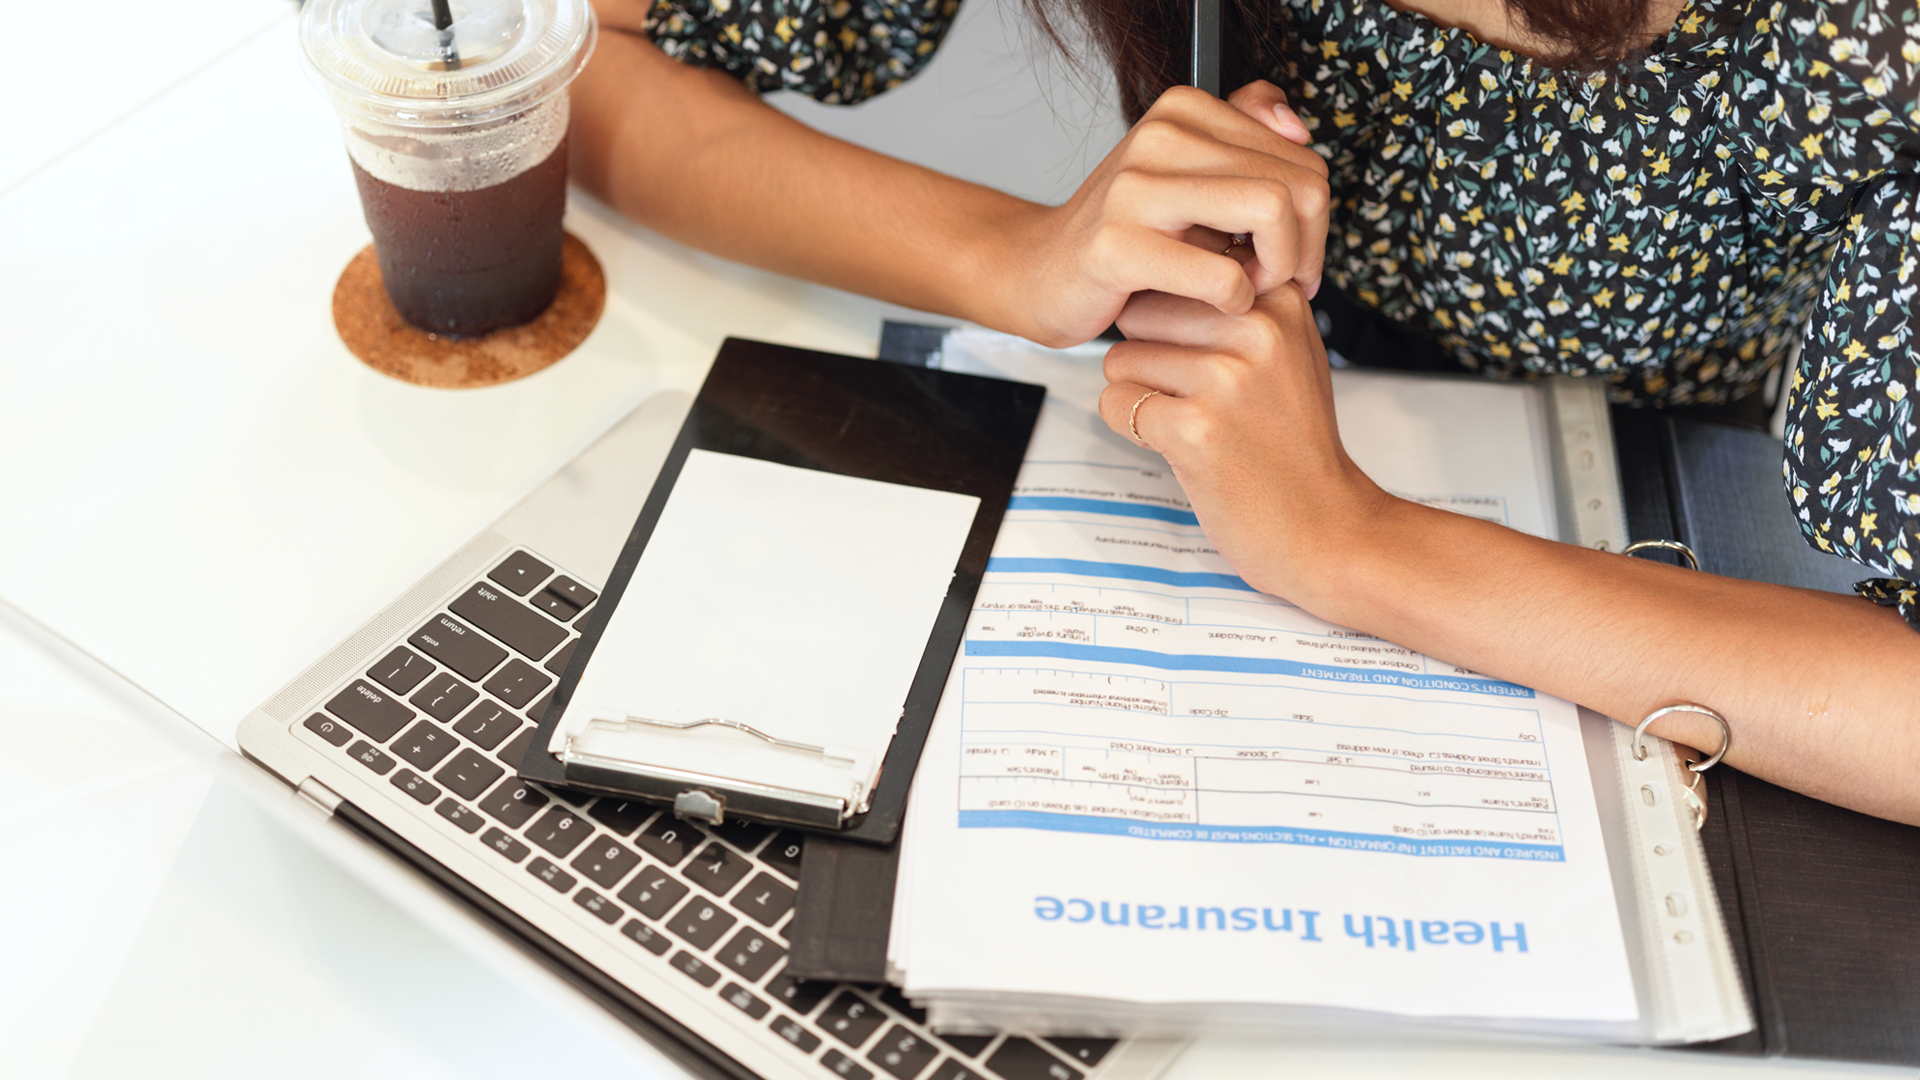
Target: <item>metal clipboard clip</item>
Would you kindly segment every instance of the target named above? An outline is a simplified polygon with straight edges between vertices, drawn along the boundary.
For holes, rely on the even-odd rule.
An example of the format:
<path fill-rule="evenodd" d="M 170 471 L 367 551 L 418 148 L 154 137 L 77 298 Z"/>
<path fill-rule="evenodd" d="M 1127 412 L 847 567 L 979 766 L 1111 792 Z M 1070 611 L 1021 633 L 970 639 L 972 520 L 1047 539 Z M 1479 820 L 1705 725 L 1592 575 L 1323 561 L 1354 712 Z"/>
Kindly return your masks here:
<path fill-rule="evenodd" d="M 761 818 L 836 829 L 845 827 L 848 818 L 869 808 L 875 771 L 871 754 L 780 738 L 745 722 L 713 717 L 680 722 L 633 715 L 617 709 L 598 708 L 580 711 L 581 721 L 568 720 L 555 751 L 569 781 L 591 788 L 670 802 L 679 816 L 721 825 L 729 811 Z"/>

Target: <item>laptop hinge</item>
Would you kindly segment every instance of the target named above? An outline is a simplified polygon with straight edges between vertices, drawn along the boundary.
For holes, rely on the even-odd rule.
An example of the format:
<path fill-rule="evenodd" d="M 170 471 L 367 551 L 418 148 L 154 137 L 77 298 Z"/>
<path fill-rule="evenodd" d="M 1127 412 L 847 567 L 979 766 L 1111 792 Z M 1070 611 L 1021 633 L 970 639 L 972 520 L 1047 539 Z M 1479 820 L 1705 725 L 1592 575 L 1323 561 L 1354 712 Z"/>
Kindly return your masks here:
<path fill-rule="evenodd" d="M 296 789 L 296 793 L 321 810 L 326 816 L 331 817 L 344 800 L 336 793 L 314 778 L 310 777 L 301 782 Z"/>

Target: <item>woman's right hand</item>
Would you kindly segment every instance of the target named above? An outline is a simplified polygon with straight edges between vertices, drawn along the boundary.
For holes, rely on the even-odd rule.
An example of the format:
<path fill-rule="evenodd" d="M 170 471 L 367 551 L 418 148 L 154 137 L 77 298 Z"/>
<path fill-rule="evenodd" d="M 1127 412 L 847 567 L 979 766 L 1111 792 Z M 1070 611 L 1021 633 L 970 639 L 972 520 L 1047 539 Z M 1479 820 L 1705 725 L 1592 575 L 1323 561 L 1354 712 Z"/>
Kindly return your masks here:
<path fill-rule="evenodd" d="M 1112 324 L 1132 294 L 1154 290 L 1202 301 L 1229 315 L 1247 312 L 1257 295 L 1287 280 L 1297 281 L 1310 297 L 1317 290 L 1322 270 L 1329 198 L 1326 163 L 1307 145 L 1311 137 L 1278 88 L 1264 81 L 1247 84 L 1222 101 L 1192 87 L 1176 87 L 1163 94 L 1066 204 L 1038 212 L 1022 227 L 1010 230 L 999 277 L 1005 286 L 1002 324 L 1021 327 L 1024 335 L 1045 345 L 1066 346 L 1089 340 Z M 1245 265 L 1223 252 L 1230 234 L 1248 234 L 1256 258 Z"/>

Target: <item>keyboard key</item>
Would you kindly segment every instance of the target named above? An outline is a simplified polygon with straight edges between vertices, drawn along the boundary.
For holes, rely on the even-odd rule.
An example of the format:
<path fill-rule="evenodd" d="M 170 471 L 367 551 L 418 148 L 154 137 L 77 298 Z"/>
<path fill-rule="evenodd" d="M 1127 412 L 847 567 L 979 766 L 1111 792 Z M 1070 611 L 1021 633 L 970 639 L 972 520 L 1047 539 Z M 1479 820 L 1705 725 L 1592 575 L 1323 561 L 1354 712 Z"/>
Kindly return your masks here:
<path fill-rule="evenodd" d="M 557 865 L 542 857 L 536 857 L 527 866 L 528 872 L 561 893 L 569 892 L 578 881 Z"/>
<path fill-rule="evenodd" d="M 663 919 L 668 911 L 690 891 L 689 887 L 675 879 L 665 871 L 657 867 L 647 865 L 618 895 L 620 899 L 648 917 L 657 920 Z"/>
<path fill-rule="evenodd" d="M 577 608 L 584 608 L 597 599 L 598 594 L 576 581 L 563 575 L 557 578 L 547 586 L 546 591 L 554 594 Z"/>
<path fill-rule="evenodd" d="M 994 1035 L 942 1035 L 938 1037 L 955 1050 L 969 1057 L 976 1057 L 994 1041 Z"/>
<path fill-rule="evenodd" d="M 350 756 L 376 773 L 383 775 L 395 767 L 395 761 L 390 757 L 362 739 L 356 742 L 348 751 Z"/>
<path fill-rule="evenodd" d="M 854 1080 L 872 1080 L 873 1073 L 837 1050 L 830 1049 L 821 1057 L 821 1064 L 834 1074 Z"/>
<path fill-rule="evenodd" d="M 525 552 L 517 552 L 511 555 L 488 574 L 489 578 L 517 596 L 525 596 L 553 572 L 551 567 Z"/>
<path fill-rule="evenodd" d="M 579 643 L 579 637 L 570 641 L 543 664 L 543 668 L 556 676 L 562 675 L 571 659 Z"/>
<path fill-rule="evenodd" d="M 509 776 L 477 804 L 482 811 L 511 828 L 518 828 L 549 802 L 545 795 L 529 786 L 518 778 Z"/>
<path fill-rule="evenodd" d="M 478 812 L 452 798 L 447 798 L 436 807 L 436 812 L 469 834 L 475 833 L 484 822 Z"/>
<path fill-rule="evenodd" d="M 611 839 L 603 837 L 586 846 L 570 864 L 590 880 L 604 888 L 612 889 L 641 861 L 638 854 Z"/>
<path fill-rule="evenodd" d="M 389 654 L 367 671 L 368 676 L 398 694 L 405 694 L 411 691 L 434 670 L 434 665 L 410 649 L 398 645 Z"/>
<path fill-rule="evenodd" d="M 771 826 L 741 820 L 736 818 L 709 829 L 712 834 L 726 841 L 743 852 L 751 853 L 760 842 L 774 830 Z"/>
<path fill-rule="evenodd" d="M 722 998 L 749 1015 L 753 1019 L 757 1020 L 766 1016 L 770 1009 L 768 1004 L 737 983 L 729 982 L 721 991 Z"/>
<path fill-rule="evenodd" d="M 1008 1037 L 986 1062 L 988 1068 L 1009 1080 L 1081 1080 L 1083 1073 L 1059 1060 L 1035 1043 L 1025 1038 Z"/>
<path fill-rule="evenodd" d="M 568 636 L 568 632 L 502 591 L 479 582 L 448 606 L 453 613 L 527 657 L 536 660 L 543 660 Z"/>
<path fill-rule="evenodd" d="M 776 1034 L 792 1044 L 804 1053 L 810 1054 L 820 1046 L 822 1040 L 795 1020 L 784 1016 L 776 1016 L 771 1025 Z"/>
<path fill-rule="evenodd" d="M 865 1057 L 880 1067 L 883 1071 L 899 1080 L 913 1080 L 939 1053 L 936 1045 L 901 1025 L 897 1024 L 887 1030 Z"/>
<path fill-rule="evenodd" d="M 667 930 L 703 951 L 709 948 L 738 920 L 720 909 L 715 903 L 696 896 L 677 911 L 667 922 Z"/>
<path fill-rule="evenodd" d="M 716 983 L 720 976 L 719 972 L 694 955 L 684 950 L 679 950 L 669 961 L 670 965 L 693 978 L 703 986 L 710 987 Z"/>
<path fill-rule="evenodd" d="M 524 708 L 552 682 L 551 678 L 522 660 L 516 659 L 510 661 L 484 685 L 484 689 L 516 709 Z"/>
<path fill-rule="evenodd" d="M 1113 1047 L 1117 1045 L 1118 1040 L 1112 1039 L 1077 1038 L 1050 1038 L 1043 1041 L 1063 1053 L 1070 1059 L 1090 1069 L 1096 1067 Z"/>
<path fill-rule="evenodd" d="M 916 1024 L 925 1025 L 927 1020 L 925 1011 L 913 1005 L 897 987 L 889 985 L 880 988 L 878 996 L 881 1002 L 902 1016 Z"/>
<path fill-rule="evenodd" d="M 549 590 L 544 590 L 530 601 L 534 607 L 562 623 L 570 622 L 577 615 L 581 609 Z"/>
<path fill-rule="evenodd" d="M 403 768 L 396 772 L 389 782 L 423 805 L 431 804 L 441 794 L 439 789 L 411 770 Z"/>
<path fill-rule="evenodd" d="M 627 922 L 621 929 L 621 933 L 630 938 L 655 955 L 663 955 L 671 945 L 665 936 L 643 922 L 636 919 Z"/>
<path fill-rule="evenodd" d="M 471 709 L 454 726 L 455 731 L 486 750 L 492 750 L 504 739 L 522 725 L 521 719 L 505 707 L 493 701 L 483 699 Z"/>
<path fill-rule="evenodd" d="M 618 920 L 622 910 L 610 900 L 589 889 L 583 889 L 573 897 L 575 903 L 593 914 L 606 924 L 611 925 Z"/>
<path fill-rule="evenodd" d="M 412 711 L 385 691 L 364 680 L 356 680 L 327 703 L 326 711 L 350 724 L 375 742 L 385 742 L 415 717 Z"/>
<path fill-rule="evenodd" d="M 925 1080 L 986 1080 L 980 1075 L 957 1061 L 949 1059 L 936 1068 L 933 1073 L 928 1076 Z M 991 1042 L 990 1037 L 984 1041 Z"/>
<path fill-rule="evenodd" d="M 725 895 L 747 874 L 751 867 L 749 860 L 717 842 L 713 842 L 702 848 L 681 871 L 687 878 L 718 895 Z"/>
<path fill-rule="evenodd" d="M 698 828 L 667 813 L 662 813 L 652 824 L 635 838 L 635 843 L 648 853 L 669 867 L 677 865 L 704 837 Z"/>
<path fill-rule="evenodd" d="M 826 981 L 802 981 L 784 973 L 769 982 L 766 987 L 766 992 L 803 1016 L 811 1012 L 835 985 Z"/>
<path fill-rule="evenodd" d="M 639 802 L 607 796 L 599 799 L 588 812 L 589 816 L 616 834 L 623 837 L 631 835 L 635 829 L 644 824 L 654 811 L 652 807 Z"/>
<path fill-rule="evenodd" d="M 315 733 L 335 747 L 343 746 L 352 736 L 346 725 L 317 712 L 302 723 L 305 728 Z"/>
<path fill-rule="evenodd" d="M 505 771 L 469 749 L 463 749 L 435 774 L 435 779 L 462 798 L 469 800 L 475 799 Z"/>
<path fill-rule="evenodd" d="M 850 991 L 842 991 L 827 1007 L 816 1020 L 816 1024 L 838 1039 L 856 1049 L 866 1041 L 885 1021 L 885 1016 L 877 1007 Z"/>
<path fill-rule="evenodd" d="M 496 758 L 517 771 L 520 762 L 531 745 L 537 729 L 533 727 L 526 727 L 505 744 L 496 754 Z"/>
<path fill-rule="evenodd" d="M 443 672 L 428 681 L 409 699 L 411 703 L 442 723 L 449 721 L 478 698 L 478 692 L 456 678 L 452 673 Z"/>
<path fill-rule="evenodd" d="M 518 862 L 530 853 L 530 848 L 497 828 L 490 828 L 482 836 L 482 843 L 503 856 L 511 862 Z"/>
<path fill-rule="evenodd" d="M 550 689 L 540 699 L 526 709 L 527 716 L 536 723 L 540 723 L 543 719 L 548 708 L 551 704 L 554 693 Z"/>
<path fill-rule="evenodd" d="M 750 982 L 758 982 L 775 964 L 785 957 L 786 950 L 752 928 L 748 927 L 743 929 L 715 954 L 718 961 Z"/>
<path fill-rule="evenodd" d="M 557 857 L 564 858 L 572 853 L 594 830 L 585 820 L 558 806 L 548 809 L 538 822 L 526 830 L 525 835 L 528 840 Z"/>
<path fill-rule="evenodd" d="M 730 901 L 730 905 L 765 926 L 772 927 L 792 908 L 796 894 L 793 888 L 781 882 L 772 874 L 762 872 L 755 875 L 745 888 Z"/>
<path fill-rule="evenodd" d="M 758 854 L 759 860 L 777 870 L 791 879 L 797 881 L 804 844 L 802 834 L 790 831 L 783 831 Z"/>
<path fill-rule="evenodd" d="M 392 743 L 390 749 L 402 759 L 422 770 L 429 770 L 435 767 L 449 754 L 458 747 L 458 742 L 453 736 L 430 722 L 423 720 L 416 723 Z"/>
<path fill-rule="evenodd" d="M 408 640 L 410 644 L 469 680 L 478 680 L 494 669 L 507 655 L 507 651 L 466 625 L 444 613 L 436 616 Z"/>

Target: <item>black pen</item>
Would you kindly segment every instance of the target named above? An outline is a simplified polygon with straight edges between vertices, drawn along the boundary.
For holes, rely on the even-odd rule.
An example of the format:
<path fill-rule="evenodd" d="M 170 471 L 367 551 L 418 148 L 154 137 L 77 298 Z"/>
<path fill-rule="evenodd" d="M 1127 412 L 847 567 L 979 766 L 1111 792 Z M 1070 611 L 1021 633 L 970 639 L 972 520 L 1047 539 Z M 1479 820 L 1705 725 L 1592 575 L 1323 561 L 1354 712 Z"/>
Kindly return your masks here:
<path fill-rule="evenodd" d="M 1220 0 L 1193 0 L 1191 27 L 1191 84 L 1217 98 L 1221 96 L 1222 21 Z M 1244 246 L 1250 242 L 1250 233 L 1236 233 L 1230 235 L 1230 242 L 1224 254 L 1237 246 Z"/>
<path fill-rule="evenodd" d="M 1217 97 L 1221 97 L 1221 62 L 1222 20 L 1219 0 L 1193 0 L 1192 9 L 1191 72 L 1191 85 Z"/>

